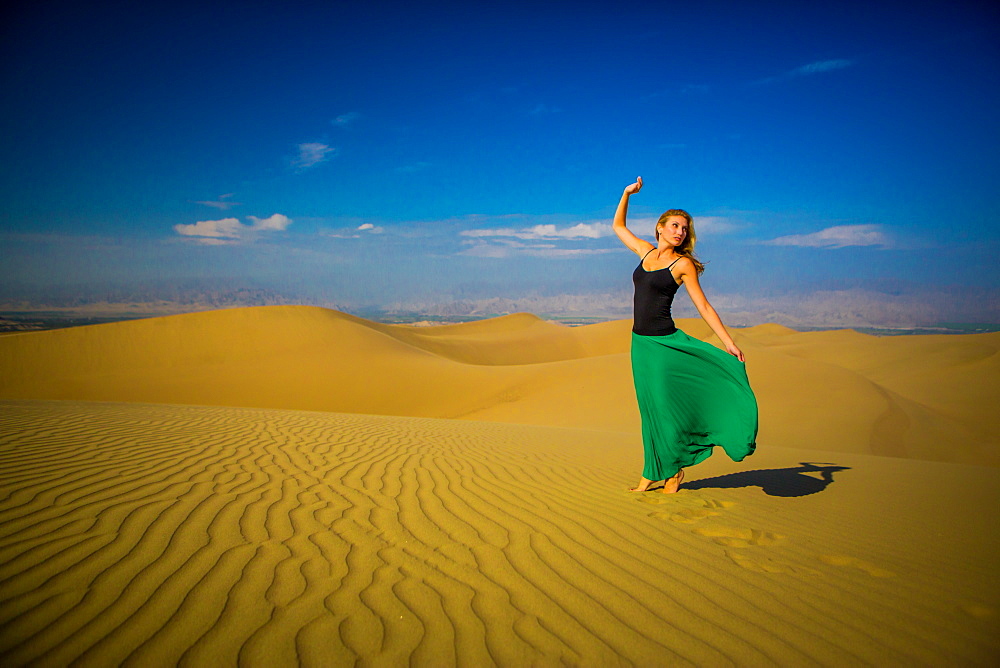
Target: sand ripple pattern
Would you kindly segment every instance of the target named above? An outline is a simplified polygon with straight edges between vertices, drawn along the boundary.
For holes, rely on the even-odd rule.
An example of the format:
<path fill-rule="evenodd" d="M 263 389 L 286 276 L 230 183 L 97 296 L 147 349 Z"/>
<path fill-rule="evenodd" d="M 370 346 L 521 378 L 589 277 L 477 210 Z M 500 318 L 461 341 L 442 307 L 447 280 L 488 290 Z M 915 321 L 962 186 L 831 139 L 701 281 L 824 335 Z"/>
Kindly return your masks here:
<path fill-rule="evenodd" d="M 824 622 L 835 599 L 776 598 L 774 591 L 799 579 L 816 588 L 816 573 L 749 571 L 743 581 L 716 575 L 712 560 L 762 562 L 752 551 L 768 549 L 779 537 L 733 529 L 698 529 L 702 522 L 724 519 L 732 503 L 699 500 L 696 494 L 663 521 L 617 486 L 622 474 L 595 458 L 572 456 L 606 441 L 588 442 L 586 432 L 440 420 L 257 409 L 63 402 L 13 402 L 0 405 L 0 664 L 13 665 L 585 665 L 812 665 L 835 656 L 848 663 L 916 658 L 868 633 L 861 600 L 856 622 L 842 632 L 854 645 L 825 636 Z M 952 659 L 924 638 L 919 659 Z M 793 628 L 791 633 L 760 621 L 777 619 Z M 895 623 L 876 608 L 878 623 Z"/>

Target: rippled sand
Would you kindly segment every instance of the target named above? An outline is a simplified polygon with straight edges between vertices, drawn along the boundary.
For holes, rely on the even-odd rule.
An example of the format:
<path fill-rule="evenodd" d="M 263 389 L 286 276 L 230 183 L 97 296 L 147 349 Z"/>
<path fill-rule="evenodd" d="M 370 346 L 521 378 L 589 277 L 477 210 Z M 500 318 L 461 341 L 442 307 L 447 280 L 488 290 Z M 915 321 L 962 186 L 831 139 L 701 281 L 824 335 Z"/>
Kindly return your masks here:
<path fill-rule="evenodd" d="M 974 421 L 969 413 L 996 396 L 996 336 L 875 339 L 850 332 L 800 334 L 769 325 L 739 332 L 765 419 L 758 453 L 740 465 L 717 456 L 692 470 L 679 495 L 626 493 L 641 467 L 622 322 L 569 330 L 525 316 L 430 329 L 377 325 L 320 309 L 278 308 L 238 310 L 3 337 L 0 344 L 0 648 L 3 665 L 207 664 L 304 665 L 528 665 L 991 664 L 1000 653 L 1000 583 L 995 566 L 1000 541 L 993 518 L 1000 496 L 998 468 L 958 463 L 997 455 L 989 413 Z M 958 454 L 908 433 L 956 425 L 964 429 Z M 809 412 L 801 406 L 819 395 L 826 401 Z"/>

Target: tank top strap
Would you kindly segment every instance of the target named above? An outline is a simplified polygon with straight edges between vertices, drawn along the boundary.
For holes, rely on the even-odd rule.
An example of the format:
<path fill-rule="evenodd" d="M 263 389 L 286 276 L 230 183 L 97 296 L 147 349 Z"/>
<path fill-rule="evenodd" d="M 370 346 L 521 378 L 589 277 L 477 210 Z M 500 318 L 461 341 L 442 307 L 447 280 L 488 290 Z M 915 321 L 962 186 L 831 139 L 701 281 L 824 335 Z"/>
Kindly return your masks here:
<path fill-rule="evenodd" d="M 645 255 L 642 256 L 640 263 L 643 262 L 648 255 L 655 250 L 656 250 L 656 247 L 652 247 Z"/>
<path fill-rule="evenodd" d="M 668 270 L 681 259 L 684 257 L 683 255 L 679 257 L 667 267 Z"/>

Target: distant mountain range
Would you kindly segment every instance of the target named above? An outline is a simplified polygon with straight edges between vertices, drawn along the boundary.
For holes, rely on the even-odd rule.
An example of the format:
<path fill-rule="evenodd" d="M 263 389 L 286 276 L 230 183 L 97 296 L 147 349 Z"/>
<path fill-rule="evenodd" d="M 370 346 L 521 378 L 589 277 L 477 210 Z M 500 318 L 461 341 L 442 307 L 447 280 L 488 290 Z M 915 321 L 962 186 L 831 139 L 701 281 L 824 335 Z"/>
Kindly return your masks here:
<path fill-rule="evenodd" d="M 280 291 L 263 287 L 216 287 L 176 285 L 79 291 L 68 289 L 29 292 L 0 299 L 0 313 L 10 322 L 0 323 L 0 332 L 23 328 L 31 318 L 73 318 L 99 321 L 238 307 L 295 304 L 321 306 L 376 320 L 383 319 L 402 322 L 426 319 L 472 319 L 527 311 L 548 318 L 584 321 L 622 319 L 631 317 L 631 293 L 609 293 L 507 296 L 456 299 L 446 296 L 424 301 L 387 304 L 368 304 L 304 294 L 298 290 Z M 943 290 L 893 294 L 857 288 L 844 290 L 827 290 L 772 296 L 734 295 L 711 295 L 712 303 L 729 326 L 749 326 L 769 322 L 800 328 L 821 327 L 890 328 L 936 327 L 941 323 L 1000 323 L 1000 299 L 985 291 Z M 697 317 L 697 311 L 683 293 L 675 302 L 675 317 Z"/>

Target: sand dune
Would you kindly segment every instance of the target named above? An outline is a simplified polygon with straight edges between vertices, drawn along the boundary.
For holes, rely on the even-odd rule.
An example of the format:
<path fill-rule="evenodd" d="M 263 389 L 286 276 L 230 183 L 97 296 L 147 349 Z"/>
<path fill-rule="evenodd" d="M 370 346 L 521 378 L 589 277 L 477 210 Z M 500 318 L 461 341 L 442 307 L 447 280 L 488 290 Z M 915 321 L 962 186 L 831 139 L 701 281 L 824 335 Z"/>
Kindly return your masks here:
<path fill-rule="evenodd" d="M 1000 655 L 995 558 L 1000 542 L 990 510 L 1000 501 L 996 469 L 839 453 L 827 464 L 801 465 L 831 455 L 777 447 L 762 448 L 747 467 L 716 457 L 695 469 L 686 489 L 674 496 L 625 493 L 641 462 L 633 441 L 613 432 L 464 421 L 260 409 L 74 402 L 6 402 L 0 406 L 0 655 L 3 665 L 236 665 L 602 665 L 989 665 Z"/>
<path fill-rule="evenodd" d="M 524 313 L 475 323 L 427 328 L 378 324 L 330 310 L 311 307 L 259 307 L 190 314 L 45 332 L 17 334 L 0 339 L 0 399 L 47 399 L 139 402 L 276 408 L 420 417 L 455 418 L 638 433 L 638 416 L 632 392 L 628 354 L 630 322 L 621 321 L 568 329 Z M 1000 400 L 1000 334 L 879 338 L 850 331 L 799 333 L 773 324 L 734 332 L 748 355 L 748 370 L 761 406 L 761 442 L 770 445 L 982 464 L 1000 465 L 1000 419 L 993 408 Z M 680 325 L 692 335 L 711 341 L 711 332 L 702 321 L 681 320 Z"/>
<path fill-rule="evenodd" d="M 736 331 L 762 411 L 758 451 L 741 465 L 718 455 L 691 470 L 680 494 L 627 493 L 641 468 L 638 422 L 630 376 L 628 321 L 568 329 L 524 313 L 475 323 L 427 328 L 385 325 L 318 308 L 265 306 L 0 337 L 0 664 L 5 665 L 725 665 L 993 665 L 1000 654 L 1000 537 L 993 518 L 1000 496 L 1000 469 L 997 415 L 1000 335 L 876 338 L 849 331 L 800 333 L 772 324 Z M 704 322 L 681 321 L 691 335 L 712 340 Z"/>

